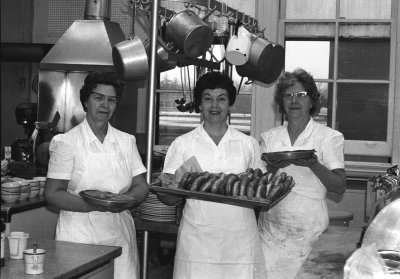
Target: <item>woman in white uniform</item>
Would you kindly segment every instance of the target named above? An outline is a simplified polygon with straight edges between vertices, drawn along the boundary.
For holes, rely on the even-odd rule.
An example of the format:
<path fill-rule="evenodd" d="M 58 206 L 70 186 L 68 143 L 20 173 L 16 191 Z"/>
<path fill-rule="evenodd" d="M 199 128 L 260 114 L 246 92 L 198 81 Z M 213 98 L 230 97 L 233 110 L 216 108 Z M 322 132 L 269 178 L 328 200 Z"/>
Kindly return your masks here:
<path fill-rule="evenodd" d="M 254 210 L 243 207 L 192 199 L 187 199 L 179 228 L 174 266 L 174 279 L 189 278 L 193 279 L 246 278 L 266 278 L 265 265 Z M 204 121 L 194 130 L 175 139 L 168 150 L 165 160 L 163 173 L 172 174 L 187 160 L 193 156 L 197 159 L 202 170 L 214 173 L 233 173 L 237 174 L 245 171 L 249 168 L 265 168 L 260 158 L 259 146 L 255 139 L 236 130 L 227 124 L 227 118 L 230 106 L 234 104 L 236 96 L 236 90 L 230 78 L 218 72 L 211 72 L 203 75 L 198 81 L 194 90 L 194 97 L 196 112 L 201 112 Z M 158 197 L 169 205 L 177 201 L 174 197 L 162 195 Z"/>
<path fill-rule="evenodd" d="M 114 128 L 109 123 L 123 92 L 124 85 L 114 73 L 107 73 L 93 72 L 86 77 L 80 93 L 80 97 L 86 116 L 83 122 L 64 134 L 55 135 L 50 144 L 50 155 L 45 194 L 47 202 L 61 210 L 56 230 L 56 240 L 90 244 L 122 246 L 122 253 L 114 262 L 114 278 L 124 279 L 129 278 L 139 278 L 139 265 L 134 222 L 128 210 L 116 210 L 90 205 L 78 195 L 80 191 L 89 189 L 122 193 L 133 197 L 141 202 L 145 200 L 148 194 L 148 185 L 145 178 L 146 170 L 141 160 L 136 144 L 135 137 Z"/>
<path fill-rule="evenodd" d="M 315 156 L 309 159 L 300 159 L 291 161 L 267 162 L 267 169 L 283 171 L 294 177 L 295 185 L 290 194 L 268 212 L 262 212 L 259 217 L 259 226 L 267 269 L 268 277 L 276 279 L 285 278 L 294 278 L 312 249 L 313 244 L 327 227 L 329 222 L 325 197 L 327 192 L 332 192 L 339 196 L 345 192 L 346 182 L 344 166 L 344 138 L 341 133 L 314 121 L 310 116 L 319 111 L 320 106 L 319 99 L 320 94 L 312 76 L 302 69 L 298 69 L 293 72 L 285 72 L 278 82 L 275 98 L 281 112 L 285 114 L 287 121 L 284 125 L 274 128 L 261 134 L 260 146 L 262 152 L 272 152 L 315 149 Z"/>

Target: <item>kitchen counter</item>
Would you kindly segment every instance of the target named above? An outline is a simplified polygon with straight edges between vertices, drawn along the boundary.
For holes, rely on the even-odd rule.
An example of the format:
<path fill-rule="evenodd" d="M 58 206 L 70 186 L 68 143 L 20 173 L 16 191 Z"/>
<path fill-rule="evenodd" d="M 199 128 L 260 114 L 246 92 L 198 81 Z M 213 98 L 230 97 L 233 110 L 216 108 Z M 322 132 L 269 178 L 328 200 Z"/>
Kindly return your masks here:
<path fill-rule="evenodd" d="M 1 278 L 25 278 L 46 279 L 55 278 L 59 279 L 78 278 L 113 278 L 113 273 L 114 265 L 113 260 L 122 253 L 122 248 L 113 246 L 93 245 L 82 244 L 58 241 L 50 240 L 38 240 L 34 241 L 29 238 L 28 247 L 32 247 L 33 243 L 37 244 L 39 249 L 46 249 L 44 269 L 44 273 L 37 275 L 29 275 L 25 273 L 24 260 L 9 259 L 9 252 L 8 241 L 5 241 L 5 266 L 1 268 Z"/>
<path fill-rule="evenodd" d="M 343 279 L 343 269 L 346 261 L 356 249 L 356 243 L 359 242 L 362 228 L 360 228 L 329 226 L 327 230 L 323 233 L 315 245 L 311 253 L 302 267 L 299 273 L 297 274 L 296 279 L 319 279 L 323 278 L 330 279 Z"/>

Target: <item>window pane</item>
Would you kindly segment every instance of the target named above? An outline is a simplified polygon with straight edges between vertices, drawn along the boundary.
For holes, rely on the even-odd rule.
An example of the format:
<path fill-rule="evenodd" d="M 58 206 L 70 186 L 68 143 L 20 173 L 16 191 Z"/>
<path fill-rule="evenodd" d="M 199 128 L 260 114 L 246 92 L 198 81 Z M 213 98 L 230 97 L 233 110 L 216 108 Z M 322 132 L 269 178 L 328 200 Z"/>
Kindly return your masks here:
<path fill-rule="evenodd" d="M 302 68 L 309 72 L 313 75 L 315 79 L 323 79 L 332 78 L 333 72 L 329 70 L 331 63 L 333 62 L 329 60 L 332 59 L 331 51 L 331 43 L 328 41 L 289 41 L 287 40 L 285 44 L 285 71 L 292 71 L 297 68 Z"/>
<path fill-rule="evenodd" d="M 375 39 L 389 39 L 391 30 L 390 29 L 390 23 L 341 23 L 339 26 L 339 37 L 344 38 L 354 38 Z"/>
<path fill-rule="evenodd" d="M 377 41 L 359 40 L 355 41 L 349 40 L 339 40 L 338 69 L 338 78 L 345 79 L 361 79 L 384 80 L 389 80 L 390 41 Z"/>
<path fill-rule="evenodd" d="M 330 83 L 320 82 L 316 82 L 317 87 L 321 95 L 320 97 L 321 107 L 320 112 L 317 114 L 313 116 L 313 119 L 318 122 L 322 124 L 327 126 L 332 127 L 331 123 L 332 107 L 331 102 L 328 97 L 332 95 L 328 93 L 330 92 L 331 94 L 332 84 Z"/>
<path fill-rule="evenodd" d="M 336 0 L 323 0 L 325 1 L 317 0 L 287 0 L 286 3 L 287 7 L 286 8 L 286 18 L 291 19 L 311 19 L 309 18 L 318 19 L 334 19 L 336 14 Z"/>
<path fill-rule="evenodd" d="M 324 38 L 333 39 L 335 34 L 335 24 L 331 23 L 291 23 L 289 22 L 285 24 L 286 39 L 287 38 L 293 39 L 298 38 L 317 38 L 321 39 Z"/>
<path fill-rule="evenodd" d="M 343 133 L 346 140 L 387 141 L 388 103 L 388 85 L 382 84 L 365 84 L 345 83 L 343 84 L 338 84 L 337 105 L 336 128 Z"/>
<path fill-rule="evenodd" d="M 341 0 L 340 5 L 340 17 L 349 19 L 390 19 L 391 15 L 391 0 Z"/>

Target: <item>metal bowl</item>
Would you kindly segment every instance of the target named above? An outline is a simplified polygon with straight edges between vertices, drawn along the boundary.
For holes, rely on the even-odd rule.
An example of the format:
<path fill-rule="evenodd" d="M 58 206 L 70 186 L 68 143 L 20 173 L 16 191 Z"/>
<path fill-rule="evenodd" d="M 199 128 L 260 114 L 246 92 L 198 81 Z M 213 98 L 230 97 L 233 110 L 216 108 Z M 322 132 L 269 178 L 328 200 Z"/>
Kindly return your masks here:
<path fill-rule="evenodd" d="M 139 205 L 140 203 L 138 200 L 127 195 L 114 193 L 105 191 L 91 190 L 84 190 L 78 194 L 83 197 L 88 203 L 95 205 L 112 208 L 119 209 L 127 209 L 135 207 Z"/>
<path fill-rule="evenodd" d="M 286 151 L 278 152 L 262 153 L 262 154 L 261 158 L 265 161 L 276 161 L 285 160 L 304 159 L 311 158 L 315 152 L 314 148 L 311 150 L 304 150 Z"/>
<path fill-rule="evenodd" d="M 362 246 L 366 246 L 370 245 L 375 244 L 378 250 L 387 250 L 400 251 L 400 199 L 396 199 L 398 200 L 393 201 L 383 208 L 374 218 L 371 223 L 366 230 L 365 235 L 363 239 Z"/>

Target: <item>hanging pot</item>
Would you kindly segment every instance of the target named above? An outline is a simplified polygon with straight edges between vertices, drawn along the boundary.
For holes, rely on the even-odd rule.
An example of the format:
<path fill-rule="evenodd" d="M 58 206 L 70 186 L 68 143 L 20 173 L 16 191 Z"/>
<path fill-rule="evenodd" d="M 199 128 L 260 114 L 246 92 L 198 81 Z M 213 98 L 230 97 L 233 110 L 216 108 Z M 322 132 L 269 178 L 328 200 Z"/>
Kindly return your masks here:
<path fill-rule="evenodd" d="M 173 60 L 169 60 L 169 58 L 168 54 L 170 51 L 165 43 L 161 38 L 162 37 L 158 37 L 158 42 L 156 58 L 157 62 L 157 70 L 158 72 L 162 72 L 167 71 L 173 69 L 177 66 L 177 62 Z M 150 57 L 151 47 L 150 40 L 147 40 L 144 44 L 148 56 Z"/>
<path fill-rule="evenodd" d="M 212 29 L 202 20 L 205 19 L 215 11 L 211 11 L 201 19 L 197 14 L 190 10 L 184 10 L 174 15 L 167 24 L 166 31 L 166 37 L 167 41 L 175 46 L 187 56 L 195 58 L 206 53 L 206 51 L 210 48 L 214 38 Z"/>
<path fill-rule="evenodd" d="M 236 70 L 239 75 L 243 77 L 248 77 L 249 79 L 259 81 L 264 83 L 269 84 L 275 81 L 280 75 L 283 69 L 284 65 L 284 48 L 280 45 L 269 41 L 263 37 L 252 34 L 250 34 L 252 43 L 251 45 L 248 62 L 241 66 L 236 66 Z"/>
<path fill-rule="evenodd" d="M 236 27 L 239 29 L 235 31 L 235 34 L 231 36 L 227 45 L 226 50 L 226 54 L 225 56 L 227 61 L 233 65 L 238 65 L 238 66 L 246 64 L 249 59 L 249 57 L 251 46 L 250 33 L 243 27 Z"/>
<path fill-rule="evenodd" d="M 148 78 L 149 68 L 148 57 L 144 45 L 137 35 L 128 39 L 113 46 L 112 50 L 112 54 L 114 65 L 116 72 L 119 76 L 125 80 L 144 80 Z"/>

